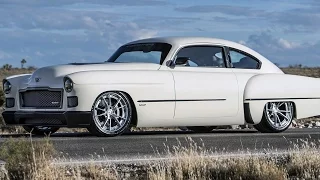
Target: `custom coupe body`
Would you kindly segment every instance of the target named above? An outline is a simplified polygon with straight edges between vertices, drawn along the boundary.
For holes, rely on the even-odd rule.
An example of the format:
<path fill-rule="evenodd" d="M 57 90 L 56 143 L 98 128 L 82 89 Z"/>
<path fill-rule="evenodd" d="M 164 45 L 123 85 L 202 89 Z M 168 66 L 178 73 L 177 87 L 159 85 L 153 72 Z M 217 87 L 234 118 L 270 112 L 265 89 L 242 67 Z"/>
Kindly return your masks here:
<path fill-rule="evenodd" d="M 131 126 L 144 127 L 159 127 L 182 126 L 194 131 L 200 132 L 211 131 L 215 126 L 252 124 L 259 132 L 281 132 L 287 129 L 294 118 L 304 118 L 320 115 L 320 80 L 314 78 L 284 74 L 280 69 L 260 54 L 247 47 L 237 43 L 219 39 L 195 37 L 164 37 L 139 40 L 128 43 L 120 47 L 106 62 L 91 64 L 82 64 L 78 63 L 45 67 L 38 69 L 34 73 L 9 77 L 4 79 L 3 83 L 6 100 L 6 107 L 3 115 L 6 125 L 22 125 L 26 130 L 35 134 L 53 133 L 60 127 L 86 127 L 91 132 L 99 136 L 114 136 L 122 133 Z"/>

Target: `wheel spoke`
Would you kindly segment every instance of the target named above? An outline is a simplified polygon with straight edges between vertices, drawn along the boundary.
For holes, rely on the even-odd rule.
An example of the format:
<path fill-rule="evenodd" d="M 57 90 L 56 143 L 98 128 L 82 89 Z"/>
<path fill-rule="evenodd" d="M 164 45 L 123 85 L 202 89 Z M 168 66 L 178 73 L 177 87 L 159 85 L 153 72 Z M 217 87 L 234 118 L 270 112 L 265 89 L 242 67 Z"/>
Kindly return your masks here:
<path fill-rule="evenodd" d="M 275 107 L 279 108 L 280 107 L 285 103 L 283 102 L 280 103 L 279 102 L 277 106 Z"/>
<path fill-rule="evenodd" d="M 106 120 L 101 126 L 103 129 L 104 125 L 105 127 L 108 121 L 108 119 L 106 119 Z"/>
<path fill-rule="evenodd" d="M 278 122 L 280 126 L 281 122 L 279 117 L 275 112 L 275 116 L 277 120 L 276 122 Z"/>
<path fill-rule="evenodd" d="M 105 112 L 96 116 L 99 116 L 97 117 L 103 116 L 107 114 L 107 112 Z"/>
<path fill-rule="evenodd" d="M 115 105 L 112 107 L 115 107 L 120 103 L 121 99 L 122 98 L 119 98 Z"/>
<path fill-rule="evenodd" d="M 116 118 L 124 119 L 124 118 L 115 114 L 113 116 Z"/>
<path fill-rule="evenodd" d="M 104 97 L 102 98 L 105 104 L 105 108 L 107 108 L 109 106 L 105 98 Z"/>
<path fill-rule="evenodd" d="M 119 107 L 116 109 L 120 109 L 126 107 L 127 107 L 127 105 L 124 105 Z"/>
<path fill-rule="evenodd" d="M 280 112 L 278 112 L 278 114 L 285 118 L 287 120 L 289 120 L 289 118 L 282 113 Z"/>
<path fill-rule="evenodd" d="M 102 109 L 98 107 L 95 107 L 95 109 L 105 112 L 105 109 Z"/>
<path fill-rule="evenodd" d="M 121 124 L 117 118 L 113 115 L 112 116 L 113 118 L 117 124 L 117 125 L 121 126 Z"/>
<path fill-rule="evenodd" d="M 284 113 L 290 113 L 292 111 L 282 110 L 278 110 L 279 112 Z"/>
<path fill-rule="evenodd" d="M 107 104 L 111 107 L 112 107 L 112 103 L 111 96 L 111 95 L 108 96 L 108 100 L 109 104 Z"/>

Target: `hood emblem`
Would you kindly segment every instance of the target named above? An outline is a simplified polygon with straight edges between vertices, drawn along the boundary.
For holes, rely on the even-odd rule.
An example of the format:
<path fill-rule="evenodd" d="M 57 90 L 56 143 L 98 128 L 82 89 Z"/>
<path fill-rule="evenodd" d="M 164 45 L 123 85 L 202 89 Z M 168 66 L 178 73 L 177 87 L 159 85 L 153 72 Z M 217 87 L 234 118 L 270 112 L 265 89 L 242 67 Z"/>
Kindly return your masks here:
<path fill-rule="evenodd" d="M 35 80 L 35 82 L 39 82 L 41 79 L 42 78 L 36 77 Z"/>

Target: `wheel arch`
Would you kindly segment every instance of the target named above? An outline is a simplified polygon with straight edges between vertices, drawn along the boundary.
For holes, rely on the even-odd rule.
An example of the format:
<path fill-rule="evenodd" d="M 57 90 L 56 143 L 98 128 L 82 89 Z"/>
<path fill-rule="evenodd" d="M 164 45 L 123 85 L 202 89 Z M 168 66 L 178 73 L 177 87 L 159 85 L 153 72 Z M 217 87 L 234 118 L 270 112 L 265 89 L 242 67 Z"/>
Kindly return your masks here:
<path fill-rule="evenodd" d="M 296 119 L 298 117 L 297 114 L 297 110 L 296 103 L 293 101 L 291 101 L 293 106 L 293 119 Z"/>
<path fill-rule="evenodd" d="M 138 123 L 137 110 L 133 100 L 130 94 L 124 91 L 117 91 L 120 92 L 126 95 L 128 98 L 130 102 L 132 109 L 132 115 L 131 126 L 135 126 L 133 127 L 137 126 Z"/>
<path fill-rule="evenodd" d="M 297 118 L 297 109 L 296 104 L 294 101 L 286 100 L 280 101 L 282 100 L 275 100 L 271 101 L 269 100 L 266 100 L 262 101 L 248 101 L 244 103 L 244 114 L 245 122 L 248 124 L 256 124 L 260 123 L 262 118 L 264 114 L 264 109 L 266 104 L 270 102 L 291 102 L 293 105 L 293 118 Z"/>

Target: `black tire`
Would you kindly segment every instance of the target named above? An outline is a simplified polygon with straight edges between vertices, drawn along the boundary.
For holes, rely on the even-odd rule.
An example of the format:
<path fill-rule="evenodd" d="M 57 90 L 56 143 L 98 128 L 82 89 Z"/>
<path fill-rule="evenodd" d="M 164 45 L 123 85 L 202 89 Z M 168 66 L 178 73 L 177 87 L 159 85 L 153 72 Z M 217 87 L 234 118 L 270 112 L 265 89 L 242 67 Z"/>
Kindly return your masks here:
<path fill-rule="evenodd" d="M 199 133 L 207 133 L 212 132 L 212 130 L 217 128 L 217 126 L 191 126 L 187 127 L 188 129 L 194 132 Z"/>
<path fill-rule="evenodd" d="M 90 125 L 91 126 L 87 128 L 89 132 L 96 136 L 103 137 L 111 137 L 120 135 L 126 132 L 130 132 L 132 116 L 132 105 L 129 98 L 128 97 L 125 93 L 119 92 L 105 92 L 100 95 L 97 98 L 94 103 L 92 107 L 91 114 L 92 112 L 92 121 Z M 102 130 L 100 126 L 100 129 L 97 124 L 97 120 L 95 116 L 95 107 L 100 99 L 104 97 L 105 95 L 109 95 L 110 94 L 121 97 L 127 108 L 127 117 L 125 120 L 125 121 L 121 127 L 115 131 L 111 132 L 112 131 L 107 132 Z M 110 119 L 111 125 L 112 123 Z M 107 111 L 106 109 L 105 114 Z"/>
<path fill-rule="evenodd" d="M 278 133 L 282 132 L 286 130 L 290 127 L 291 124 L 293 119 L 293 115 L 294 111 L 293 104 L 292 102 L 284 102 L 287 103 L 291 106 L 292 113 L 291 111 L 291 115 L 292 114 L 288 122 L 289 122 L 286 126 L 281 128 L 277 128 L 268 120 L 268 116 L 266 110 L 267 109 L 266 106 L 269 104 L 266 104 L 263 112 L 263 116 L 259 124 L 253 125 L 255 129 L 262 133 Z M 281 103 L 280 101 L 279 103 Z"/>
<path fill-rule="evenodd" d="M 54 133 L 59 130 L 59 127 L 51 127 L 35 126 L 23 126 L 23 127 L 27 132 L 32 134 L 35 135 L 49 135 Z"/>

